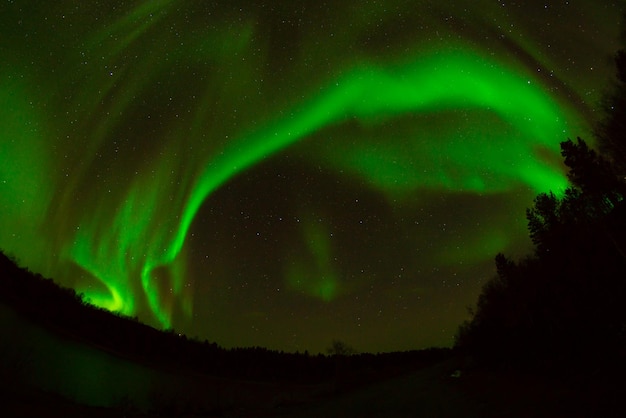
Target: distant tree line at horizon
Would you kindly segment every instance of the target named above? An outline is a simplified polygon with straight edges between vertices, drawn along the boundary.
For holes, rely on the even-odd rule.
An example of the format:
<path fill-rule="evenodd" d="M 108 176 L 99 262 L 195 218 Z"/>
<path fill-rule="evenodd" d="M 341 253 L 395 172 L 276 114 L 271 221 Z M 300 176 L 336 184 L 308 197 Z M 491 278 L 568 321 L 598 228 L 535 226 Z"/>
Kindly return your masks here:
<path fill-rule="evenodd" d="M 74 289 L 59 286 L 53 281 L 19 266 L 13 259 L 0 251 L 0 303 L 10 306 L 27 319 L 122 357 L 155 365 L 190 370 L 218 377 L 253 380 L 275 380 L 299 383 L 319 383 L 332 381 L 351 385 L 397 375 L 426 366 L 449 357 L 451 350 L 441 348 L 377 354 L 367 353 L 358 354 L 346 344 L 340 341 L 333 341 L 328 354 L 288 353 L 260 347 L 222 348 L 217 343 L 190 338 L 173 330 L 161 331 L 142 323 L 138 319 L 114 313 L 87 303 Z"/>
<path fill-rule="evenodd" d="M 553 192 L 540 194 L 534 199 L 534 206 L 526 211 L 529 232 L 535 252 L 516 262 L 499 253 L 495 258 L 497 274 L 485 284 L 470 319 L 459 327 L 455 342 L 455 349 L 469 356 L 478 363 L 547 371 L 582 371 L 594 373 L 622 368 L 626 372 L 626 51 L 620 50 L 616 55 L 617 78 L 611 93 L 604 98 L 602 105 L 605 116 L 595 127 L 594 138 L 600 153 L 593 151 L 581 137 L 574 141 L 569 139 L 561 143 L 561 153 L 568 170 L 570 185 L 559 198 Z"/>

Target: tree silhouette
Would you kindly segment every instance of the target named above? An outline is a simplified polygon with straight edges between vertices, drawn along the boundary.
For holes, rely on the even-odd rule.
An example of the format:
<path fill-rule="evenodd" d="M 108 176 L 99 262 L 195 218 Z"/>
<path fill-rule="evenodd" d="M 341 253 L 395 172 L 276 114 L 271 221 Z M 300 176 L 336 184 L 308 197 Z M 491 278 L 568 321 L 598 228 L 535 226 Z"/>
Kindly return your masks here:
<path fill-rule="evenodd" d="M 606 95 L 602 101 L 601 105 L 605 116 L 596 127 L 594 134 L 597 140 L 600 151 L 610 159 L 622 179 L 626 176 L 626 50 L 622 49 L 616 53 L 614 59 L 616 70 L 616 78 L 611 93 Z M 626 42 L 626 28 L 622 32 L 622 42 Z M 623 19 L 626 23 L 626 12 Z"/>
<path fill-rule="evenodd" d="M 356 350 L 344 342 L 339 340 L 333 340 L 331 346 L 327 349 L 327 353 L 332 356 L 348 356 L 356 354 Z"/>
<path fill-rule="evenodd" d="M 561 143 L 562 154 L 565 164 L 569 169 L 568 178 L 574 187 L 580 190 L 583 196 L 577 196 L 577 200 L 584 196 L 592 206 L 587 206 L 587 210 L 593 210 L 592 216 L 601 216 L 606 214 L 614 208 L 617 203 L 623 199 L 624 193 L 624 183 L 615 172 L 611 163 L 606 159 L 588 147 L 582 139 L 578 138 L 576 143 L 570 140 Z"/>
<path fill-rule="evenodd" d="M 517 262 L 508 259 L 501 253 L 495 257 L 497 275 L 486 283 L 479 297 L 472 319 L 461 326 L 457 334 L 456 346 L 486 362 L 563 371 L 574 362 L 590 369 L 617 362 L 626 365 L 626 311 L 623 307 L 626 300 L 626 258 L 623 250 L 626 243 L 626 206 L 624 182 L 615 172 L 610 162 L 588 147 L 579 137 L 576 142 L 568 140 L 560 144 L 571 184 L 560 199 L 552 192 L 538 195 L 526 213 L 529 233 L 535 248 L 534 255 Z"/>
<path fill-rule="evenodd" d="M 536 248 L 536 252 L 540 254 L 548 252 L 554 246 L 555 242 L 558 238 L 561 220 L 559 216 L 560 208 L 560 203 L 554 194 L 550 193 L 543 193 L 537 196 L 534 201 L 534 207 L 527 209 L 526 216 L 528 223 L 528 227 L 531 239 Z"/>

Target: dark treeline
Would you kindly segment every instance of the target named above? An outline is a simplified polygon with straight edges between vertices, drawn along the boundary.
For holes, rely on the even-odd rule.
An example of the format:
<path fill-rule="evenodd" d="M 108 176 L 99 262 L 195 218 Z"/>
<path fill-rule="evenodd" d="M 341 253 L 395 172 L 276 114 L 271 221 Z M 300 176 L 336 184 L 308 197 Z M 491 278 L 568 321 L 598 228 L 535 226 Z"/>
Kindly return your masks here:
<path fill-rule="evenodd" d="M 593 150 L 581 138 L 561 142 L 561 152 L 567 167 L 570 186 L 561 197 L 548 193 L 537 195 L 532 208 L 527 209 L 528 230 L 534 246 L 534 253 L 519 261 L 514 261 L 499 253 L 495 259 L 497 275 L 485 285 L 470 319 L 460 327 L 457 335 L 456 348 L 482 363 L 550 372 L 591 373 L 626 371 L 626 78 L 626 52 L 620 51 L 616 56 L 617 80 L 602 104 L 606 115 L 594 131 L 595 141 L 602 154 Z"/>
<path fill-rule="evenodd" d="M 219 377 L 255 380 L 287 381 L 297 383 L 317 383 L 339 379 L 348 383 L 357 383 L 396 375 L 420 368 L 446 358 L 451 354 L 449 349 L 435 349 L 377 354 L 359 354 L 311 355 L 307 353 L 287 353 L 259 347 L 224 349 L 214 342 L 202 341 L 172 331 L 161 331 L 141 323 L 137 319 L 115 314 L 87 303 L 72 289 L 61 287 L 54 282 L 17 265 L 11 258 L 0 252 L 0 302 L 12 307 L 24 317 L 55 331 L 99 347 L 123 357 L 161 367 L 184 369 Z"/>

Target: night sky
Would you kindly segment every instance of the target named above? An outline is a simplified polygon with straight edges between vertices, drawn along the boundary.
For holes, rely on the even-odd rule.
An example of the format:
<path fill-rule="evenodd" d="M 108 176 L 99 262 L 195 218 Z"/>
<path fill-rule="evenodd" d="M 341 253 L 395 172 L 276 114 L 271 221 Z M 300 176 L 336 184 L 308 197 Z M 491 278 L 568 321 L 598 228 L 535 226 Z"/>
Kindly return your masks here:
<path fill-rule="evenodd" d="M 517 258 L 530 250 L 524 212 L 538 192 L 561 191 L 567 185 L 558 142 L 580 135 L 588 139 L 602 93 L 608 89 L 613 72 L 612 56 L 619 46 L 620 3 L 607 1 L 296 1 L 84 1 L 3 0 L 0 13 L 0 247 L 31 269 L 77 290 L 95 305 L 130 315 L 158 328 L 170 328 L 226 346 L 261 346 L 288 351 L 323 351 L 337 338 L 362 351 L 390 351 L 449 345 L 486 280 L 495 273 L 493 258 L 498 251 Z"/>

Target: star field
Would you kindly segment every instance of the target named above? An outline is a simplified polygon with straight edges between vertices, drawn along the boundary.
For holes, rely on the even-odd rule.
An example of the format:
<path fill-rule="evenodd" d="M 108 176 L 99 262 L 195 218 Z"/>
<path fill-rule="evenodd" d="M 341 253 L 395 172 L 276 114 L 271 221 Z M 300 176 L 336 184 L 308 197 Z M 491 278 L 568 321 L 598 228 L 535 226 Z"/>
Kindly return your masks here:
<path fill-rule="evenodd" d="M 133 316 L 156 327 L 175 329 L 226 346 L 262 346 L 289 351 L 324 351 L 332 339 L 342 339 L 360 351 L 385 351 L 448 345 L 485 281 L 494 274 L 493 258 L 498 251 L 521 257 L 530 247 L 524 216 L 536 193 L 563 190 L 567 183 L 558 144 L 569 137 L 589 136 L 601 95 L 609 86 L 613 71 L 612 54 L 618 49 L 620 6 L 619 2 L 563 1 L 456 1 L 453 5 L 429 1 L 304 2 L 90 1 L 29 2 L 16 0 L 4 2 L 0 19 L 0 160 L 0 247 L 30 268 L 76 290 L 97 306 Z"/>

